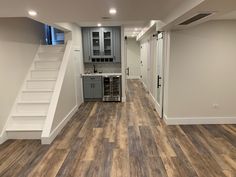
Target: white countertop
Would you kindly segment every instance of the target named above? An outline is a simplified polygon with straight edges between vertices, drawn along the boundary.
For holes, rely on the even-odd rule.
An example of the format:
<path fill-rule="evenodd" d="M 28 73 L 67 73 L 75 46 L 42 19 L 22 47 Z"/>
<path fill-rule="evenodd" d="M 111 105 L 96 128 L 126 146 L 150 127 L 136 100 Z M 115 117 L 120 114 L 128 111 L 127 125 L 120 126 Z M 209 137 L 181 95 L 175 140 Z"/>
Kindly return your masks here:
<path fill-rule="evenodd" d="M 123 74 L 121 73 L 91 73 L 87 74 L 82 74 L 82 76 L 115 76 L 113 75 L 118 76 L 116 75 L 120 76 Z"/>

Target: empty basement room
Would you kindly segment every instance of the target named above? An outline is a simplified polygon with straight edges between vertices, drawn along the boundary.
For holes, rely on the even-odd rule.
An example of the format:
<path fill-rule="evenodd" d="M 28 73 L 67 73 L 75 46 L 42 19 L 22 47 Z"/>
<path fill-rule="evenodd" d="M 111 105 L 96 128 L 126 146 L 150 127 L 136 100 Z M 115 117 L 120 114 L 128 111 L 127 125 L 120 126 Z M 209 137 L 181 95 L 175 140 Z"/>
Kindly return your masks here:
<path fill-rule="evenodd" d="M 33 0 L 1 0 L 0 5 L 0 147 L 0 177 L 236 177 L 236 51 L 236 0 L 231 0 L 124 0 L 103 0 L 99 1 L 89 0 L 51 0 L 46 2 Z"/>

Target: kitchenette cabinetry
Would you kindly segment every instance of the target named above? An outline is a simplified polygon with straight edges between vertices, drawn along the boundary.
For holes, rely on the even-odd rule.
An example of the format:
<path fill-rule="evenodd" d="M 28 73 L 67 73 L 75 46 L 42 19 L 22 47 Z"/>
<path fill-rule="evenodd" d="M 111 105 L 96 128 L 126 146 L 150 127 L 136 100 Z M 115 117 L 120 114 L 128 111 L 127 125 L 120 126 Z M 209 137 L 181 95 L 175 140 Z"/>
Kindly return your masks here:
<path fill-rule="evenodd" d="M 83 86 L 84 100 L 87 101 L 121 101 L 121 73 L 95 73 L 93 74 L 84 74 L 82 75 L 83 79 Z"/>
<path fill-rule="evenodd" d="M 120 27 L 84 27 L 82 28 L 83 44 L 83 48 L 84 62 L 87 63 L 120 63 L 121 61 L 121 31 Z"/>
<path fill-rule="evenodd" d="M 83 80 L 84 94 L 84 99 L 87 100 L 99 99 L 101 100 L 103 96 L 102 95 L 102 77 L 100 76 L 83 76 Z"/>

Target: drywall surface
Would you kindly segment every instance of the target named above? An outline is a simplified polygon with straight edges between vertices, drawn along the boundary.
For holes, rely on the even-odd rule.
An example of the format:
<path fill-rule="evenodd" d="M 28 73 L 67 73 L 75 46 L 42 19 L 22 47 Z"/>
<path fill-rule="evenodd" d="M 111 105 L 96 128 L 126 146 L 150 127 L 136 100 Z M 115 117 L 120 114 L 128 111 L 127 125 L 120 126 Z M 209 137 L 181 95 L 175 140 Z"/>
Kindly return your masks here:
<path fill-rule="evenodd" d="M 133 78 L 140 78 L 141 73 L 140 62 L 140 46 L 139 42 L 137 42 L 135 38 L 128 38 L 127 41 L 127 66 L 129 69 L 129 74 L 128 78 L 132 79 Z"/>
<path fill-rule="evenodd" d="M 236 88 L 236 42 L 236 21 L 213 21 L 185 30 L 171 32 L 169 73 L 168 110 L 167 117 L 236 117 L 235 104 L 236 106 L 236 96 L 235 92 Z"/>
<path fill-rule="evenodd" d="M 27 18 L 0 18 L 0 84 L 0 135 L 9 115 L 19 90 L 30 67 L 38 48 L 41 40 L 43 42 L 44 25 Z"/>
<path fill-rule="evenodd" d="M 73 56 L 71 51 L 68 66 L 67 64 L 67 68 L 62 86 L 58 102 L 54 118 L 51 131 L 53 131 L 67 116 L 77 105 L 76 100 L 76 89 L 75 70 L 75 65 Z"/>

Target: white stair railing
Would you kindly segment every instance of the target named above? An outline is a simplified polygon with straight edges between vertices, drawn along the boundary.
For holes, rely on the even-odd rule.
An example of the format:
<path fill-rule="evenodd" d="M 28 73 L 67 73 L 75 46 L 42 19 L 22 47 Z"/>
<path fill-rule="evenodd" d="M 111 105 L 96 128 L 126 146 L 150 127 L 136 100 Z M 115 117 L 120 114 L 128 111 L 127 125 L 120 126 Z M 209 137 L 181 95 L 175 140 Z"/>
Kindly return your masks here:
<path fill-rule="evenodd" d="M 51 102 L 49 106 L 48 113 L 45 121 L 43 130 L 41 138 L 42 144 L 50 144 L 53 140 L 56 137 L 51 137 L 50 139 L 51 133 L 51 131 L 55 114 L 59 98 L 62 86 L 69 61 L 72 48 L 72 40 L 68 41 L 67 42 L 64 54 L 62 61 L 61 66 L 59 70 L 58 77 L 56 82 L 54 91 L 52 95 Z"/>

